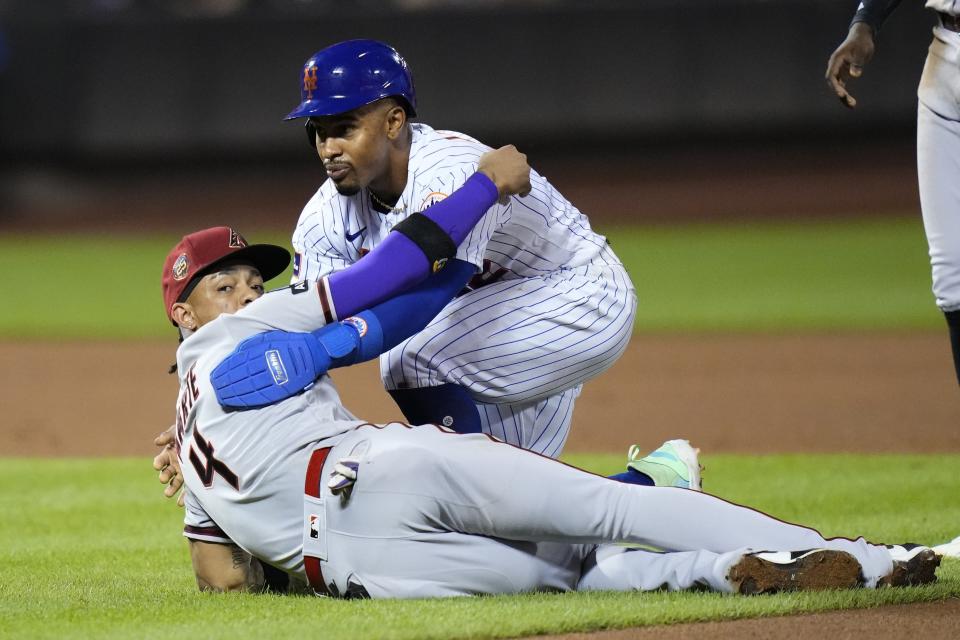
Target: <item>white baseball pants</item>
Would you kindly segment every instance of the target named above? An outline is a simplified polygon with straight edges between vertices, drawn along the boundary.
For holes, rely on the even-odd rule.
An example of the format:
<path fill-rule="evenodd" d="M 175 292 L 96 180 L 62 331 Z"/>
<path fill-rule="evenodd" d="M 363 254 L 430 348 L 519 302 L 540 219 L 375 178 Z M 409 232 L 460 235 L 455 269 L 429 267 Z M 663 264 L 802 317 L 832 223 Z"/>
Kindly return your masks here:
<path fill-rule="evenodd" d="M 783 522 L 759 512 L 701 493 L 683 489 L 644 487 L 616 482 L 478 434 L 462 435 L 431 425 L 412 427 L 394 422 L 385 426 L 365 425 L 349 433 L 330 451 L 323 474 L 321 498 L 308 508 L 322 510 L 323 531 L 308 546 L 320 557 L 325 581 L 345 593 L 349 582 L 362 584 L 373 598 L 404 598 L 527 592 L 537 590 L 614 589 L 687 588 L 698 584 L 729 591 L 724 577 L 728 568 L 746 549 L 787 551 L 823 548 L 847 551 L 859 559 L 869 586 L 893 569 L 888 550 L 862 540 L 825 539 L 813 529 Z M 356 484 L 347 500 L 331 495 L 324 482 L 337 459 L 353 454 L 361 459 Z M 686 553 L 631 552 L 605 543 L 637 543 Z"/>
<path fill-rule="evenodd" d="M 918 91 L 917 152 L 919 191 L 924 224 L 928 241 L 932 269 L 933 289 L 937 304 L 943 312 L 960 310 L 960 34 L 936 26 Z"/>

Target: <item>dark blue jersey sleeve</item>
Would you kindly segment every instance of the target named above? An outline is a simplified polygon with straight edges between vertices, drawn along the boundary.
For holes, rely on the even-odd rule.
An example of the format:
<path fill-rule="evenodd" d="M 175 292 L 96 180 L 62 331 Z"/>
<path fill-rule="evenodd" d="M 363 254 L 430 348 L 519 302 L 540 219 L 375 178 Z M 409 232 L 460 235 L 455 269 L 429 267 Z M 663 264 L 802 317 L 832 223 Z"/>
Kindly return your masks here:
<path fill-rule="evenodd" d="M 872 27 L 875 33 L 878 32 L 883 23 L 887 18 L 896 8 L 900 4 L 901 0 L 863 0 L 859 5 L 858 9 L 850 25 L 860 22 L 865 23 Z"/>

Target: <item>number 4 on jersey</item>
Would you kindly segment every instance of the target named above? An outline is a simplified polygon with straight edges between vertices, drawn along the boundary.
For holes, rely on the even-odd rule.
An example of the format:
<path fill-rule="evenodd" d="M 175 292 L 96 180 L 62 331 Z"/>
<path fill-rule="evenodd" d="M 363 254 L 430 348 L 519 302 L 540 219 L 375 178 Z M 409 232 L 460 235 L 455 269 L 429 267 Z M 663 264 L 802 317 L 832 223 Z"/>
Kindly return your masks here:
<path fill-rule="evenodd" d="M 213 444 L 202 437 L 198 430 L 195 430 L 193 438 L 198 448 L 206 459 L 206 464 L 202 463 L 192 444 L 189 453 L 189 459 L 206 488 L 212 487 L 214 473 L 218 474 L 226 480 L 235 490 L 239 490 L 239 480 L 236 474 L 223 462 L 215 458 Z"/>

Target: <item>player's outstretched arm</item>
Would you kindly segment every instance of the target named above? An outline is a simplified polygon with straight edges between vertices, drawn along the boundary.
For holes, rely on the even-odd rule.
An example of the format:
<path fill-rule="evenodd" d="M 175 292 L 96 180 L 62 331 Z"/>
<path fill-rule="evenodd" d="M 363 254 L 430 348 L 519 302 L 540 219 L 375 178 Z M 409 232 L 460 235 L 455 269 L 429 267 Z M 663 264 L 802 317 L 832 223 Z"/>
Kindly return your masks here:
<path fill-rule="evenodd" d="M 347 317 L 404 291 L 419 283 L 455 256 L 457 247 L 492 206 L 500 199 L 528 193 L 530 189 L 530 169 L 525 155 L 509 145 L 486 153 L 479 160 L 477 172 L 447 198 L 421 213 L 414 213 L 396 226 L 388 238 L 362 260 L 329 276 L 327 280 L 334 319 Z"/>
<path fill-rule="evenodd" d="M 480 169 L 448 197 L 421 213 L 414 213 L 395 226 L 383 242 L 361 260 L 312 284 L 301 282 L 262 297 L 234 314 L 232 322 L 260 326 L 252 331 L 241 331 L 245 336 L 270 326 L 297 331 L 313 331 L 355 314 L 414 287 L 455 257 L 457 248 L 500 197 L 526 193 L 529 188 L 530 169 L 525 156 L 511 146 L 484 153 L 479 162 Z M 315 286 L 319 296 L 295 296 L 308 290 Z"/>
<path fill-rule="evenodd" d="M 276 403 L 299 393 L 332 368 L 347 366 L 375 358 L 421 330 L 460 292 L 475 272 L 475 267 L 470 263 L 453 259 L 443 270 L 412 289 L 343 321 L 332 324 L 312 333 L 303 333 L 275 330 L 256 335 L 241 342 L 212 372 L 210 378 L 219 403 L 226 409 L 250 409 Z"/>

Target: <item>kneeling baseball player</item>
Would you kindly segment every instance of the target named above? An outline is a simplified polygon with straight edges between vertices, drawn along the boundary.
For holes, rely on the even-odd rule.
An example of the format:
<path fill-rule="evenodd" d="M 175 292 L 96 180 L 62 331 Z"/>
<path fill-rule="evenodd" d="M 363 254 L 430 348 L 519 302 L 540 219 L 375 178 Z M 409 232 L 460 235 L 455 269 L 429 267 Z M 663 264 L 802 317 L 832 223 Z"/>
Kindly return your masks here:
<path fill-rule="evenodd" d="M 176 355 L 180 387 L 177 405 L 176 448 L 186 486 L 185 534 L 200 588 L 217 590 L 258 589 L 264 585 L 264 567 L 272 567 L 321 594 L 343 597 L 401 598 L 584 589 L 628 590 L 704 586 L 720 591 L 748 593 L 798 589 L 915 584 L 934 580 L 938 558 L 926 547 L 883 547 L 858 539 L 826 539 L 813 529 L 787 523 L 696 491 L 632 485 L 600 477 L 478 434 L 460 435 L 439 426 L 373 425 L 357 419 L 343 407 L 327 376 L 299 393 L 272 403 L 255 402 L 262 366 L 220 366 L 242 341 L 272 340 L 269 331 L 320 332 L 317 343 L 302 351 L 280 340 L 265 375 L 295 379 L 319 361 L 347 364 L 389 347 L 406 327 L 384 305 L 429 303 L 441 291 L 456 290 L 457 269 L 440 269 L 469 229 L 497 197 L 524 191 L 523 166 L 511 148 L 487 155 L 462 189 L 407 226 L 401 226 L 364 261 L 311 284 L 296 284 L 264 295 L 263 283 L 286 269 L 290 255 L 281 247 L 247 244 L 239 234 L 223 226 L 186 235 L 167 257 L 162 278 L 167 316 L 185 335 Z M 667 553 L 629 550 L 612 543 L 644 544 L 674 551 Z M 223 408 L 229 389 L 247 410 Z M 415 267 L 396 269 L 398 254 Z"/>

